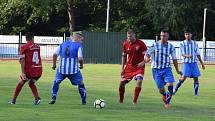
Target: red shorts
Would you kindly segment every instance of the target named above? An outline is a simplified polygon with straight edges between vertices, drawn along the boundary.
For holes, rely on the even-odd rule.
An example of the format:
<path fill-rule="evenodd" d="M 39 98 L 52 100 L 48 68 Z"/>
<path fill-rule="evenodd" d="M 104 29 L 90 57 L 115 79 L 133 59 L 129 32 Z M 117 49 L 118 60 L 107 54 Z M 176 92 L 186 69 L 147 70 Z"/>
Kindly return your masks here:
<path fill-rule="evenodd" d="M 26 69 L 25 71 L 26 77 L 29 79 L 33 79 L 37 80 L 41 77 L 42 73 L 42 67 L 38 67 L 40 68 L 36 68 Z"/>
<path fill-rule="evenodd" d="M 120 81 L 130 81 L 134 78 L 132 77 L 139 77 L 137 76 L 143 77 L 144 73 L 144 67 L 136 68 L 138 67 L 130 66 L 126 66 L 124 70 L 124 74 L 122 76 L 122 80 Z"/>

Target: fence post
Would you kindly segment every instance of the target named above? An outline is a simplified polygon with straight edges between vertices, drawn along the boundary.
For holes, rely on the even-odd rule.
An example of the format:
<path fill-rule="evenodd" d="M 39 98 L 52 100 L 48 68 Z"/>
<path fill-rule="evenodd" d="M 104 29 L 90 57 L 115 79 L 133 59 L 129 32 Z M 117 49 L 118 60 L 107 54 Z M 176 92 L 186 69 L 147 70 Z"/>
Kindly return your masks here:
<path fill-rule="evenodd" d="M 64 31 L 63 38 L 63 42 L 67 41 L 66 40 L 66 33 Z"/>
<path fill-rule="evenodd" d="M 155 42 L 159 41 L 158 40 L 158 35 L 156 33 Z"/>
<path fill-rule="evenodd" d="M 18 56 L 20 52 L 20 48 L 22 43 L 22 34 L 23 33 L 19 32 L 19 36 L 18 49 Z"/>

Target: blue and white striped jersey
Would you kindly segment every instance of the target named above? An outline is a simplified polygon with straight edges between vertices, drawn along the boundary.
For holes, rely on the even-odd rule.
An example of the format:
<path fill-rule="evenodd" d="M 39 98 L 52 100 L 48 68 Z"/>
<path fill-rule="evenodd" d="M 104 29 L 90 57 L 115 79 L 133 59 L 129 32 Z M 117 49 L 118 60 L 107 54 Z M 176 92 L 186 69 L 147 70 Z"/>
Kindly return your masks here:
<path fill-rule="evenodd" d="M 192 58 L 183 58 L 182 62 L 193 63 L 198 61 L 197 59 L 197 55 L 200 55 L 198 44 L 194 41 L 192 40 L 189 41 L 185 40 L 181 42 L 180 45 L 181 55 L 185 55 L 183 54 L 188 55 L 192 55 Z"/>
<path fill-rule="evenodd" d="M 174 61 L 176 58 L 176 53 L 175 48 L 172 44 L 168 42 L 167 44 L 163 44 L 159 41 L 155 43 L 148 49 L 147 53 L 151 58 L 152 63 L 151 64 L 151 68 L 156 68 L 158 69 L 171 67 L 171 57 Z"/>
<path fill-rule="evenodd" d="M 79 57 L 83 57 L 83 49 L 81 43 L 77 42 L 75 42 L 70 40 L 68 41 L 67 41 L 58 46 L 58 47 L 55 53 L 56 54 L 60 56 L 60 62 L 58 70 L 61 74 L 74 74 L 79 72 L 80 70 L 78 64 L 78 59 Z"/>

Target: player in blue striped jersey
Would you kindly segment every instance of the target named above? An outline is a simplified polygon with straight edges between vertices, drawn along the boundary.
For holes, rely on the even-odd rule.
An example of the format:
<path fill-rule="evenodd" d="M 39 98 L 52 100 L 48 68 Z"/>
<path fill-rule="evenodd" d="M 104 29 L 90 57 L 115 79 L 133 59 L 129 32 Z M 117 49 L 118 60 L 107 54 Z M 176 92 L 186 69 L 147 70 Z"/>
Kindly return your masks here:
<path fill-rule="evenodd" d="M 173 82 L 175 81 L 172 73 L 171 62 L 171 58 L 172 58 L 174 66 L 178 74 L 182 73 L 178 70 L 178 65 L 176 57 L 176 52 L 174 46 L 170 43 L 168 41 L 169 34 L 168 31 L 162 30 L 160 34 L 160 36 L 161 40 L 155 43 L 150 47 L 145 56 L 145 62 L 149 62 L 151 59 L 151 65 L 153 76 L 154 79 L 156 83 L 160 93 L 162 94 L 162 98 L 165 104 L 165 108 L 170 108 L 170 102 L 173 92 Z M 165 91 L 165 87 L 166 83 L 168 87 L 168 91 Z"/>
<path fill-rule="evenodd" d="M 205 68 L 204 64 L 201 58 L 199 50 L 198 45 L 195 41 L 192 40 L 192 35 L 190 31 L 185 31 L 184 36 L 185 36 L 185 40 L 180 43 L 180 47 L 182 58 L 183 56 L 183 68 L 182 70 L 183 74 L 180 78 L 174 90 L 174 95 L 178 90 L 179 88 L 186 79 L 188 77 L 193 78 L 194 82 L 194 95 L 197 96 L 198 94 L 199 83 L 198 78 L 200 76 L 200 72 L 198 66 L 198 60 L 199 60 L 202 66 L 203 71 Z"/>
<path fill-rule="evenodd" d="M 57 69 L 55 78 L 52 89 L 52 98 L 49 104 L 54 104 L 56 101 L 57 94 L 59 87 L 60 83 L 66 78 L 68 78 L 70 81 L 72 85 L 78 85 L 79 92 L 82 100 L 82 104 L 85 105 L 86 103 L 86 89 L 84 84 L 83 81 L 82 75 L 80 71 L 83 67 L 83 53 L 82 46 L 81 41 L 82 43 L 83 38 L 82 34 L 77 33 L 76 32 L 71 40 L 71 38 L 67 41 L 62 43 L 57 49 L 53 56 L 53 70 L 55 70 L 56 66 L 57 57 L 60 56 L 60 63 L 58 69 Z M 80 67 L 79 65 L 80 63 Z"/>

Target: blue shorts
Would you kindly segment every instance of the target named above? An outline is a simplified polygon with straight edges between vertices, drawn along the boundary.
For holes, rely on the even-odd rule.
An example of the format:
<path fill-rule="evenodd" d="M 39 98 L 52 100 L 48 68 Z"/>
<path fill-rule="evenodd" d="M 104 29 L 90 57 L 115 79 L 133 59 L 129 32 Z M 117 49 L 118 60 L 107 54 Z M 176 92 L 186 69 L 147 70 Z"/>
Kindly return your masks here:
<path fill-rule="evenodd" d="M 80 71 L 78 73 L 74 74 L 62 74 L 58 72 L 60 71 L 57 71 L 55 79 L 55 81 L 60 83 L 61 82 L 66 78 L 68 78 L 72 84 L 73 85 L 77 85 L 81 84 L 81 83 L 83 79 L 82 75 Z"/>
<path fill-rule="evenodd" d="M 200 72 L 198 66 L 199 65 L 195 62 L 196 63 L 185 63 L 187 62 L 183 63 L 183 65 L 182 72 L 185 77 L 191 77 L 189 78 L 198 77 L 200 76 Z"/>
<path fill-rule="evenodd" d="M 172 69 L 170 68 L 166 68 L 160 69 L 152 68 L 153 77 L 157 85 L 157 86 L 159 89 L 164 88 L 165 84 L 167 83 L 171 83 L 175 82 L 174 77 L 172 71 Z"/>

